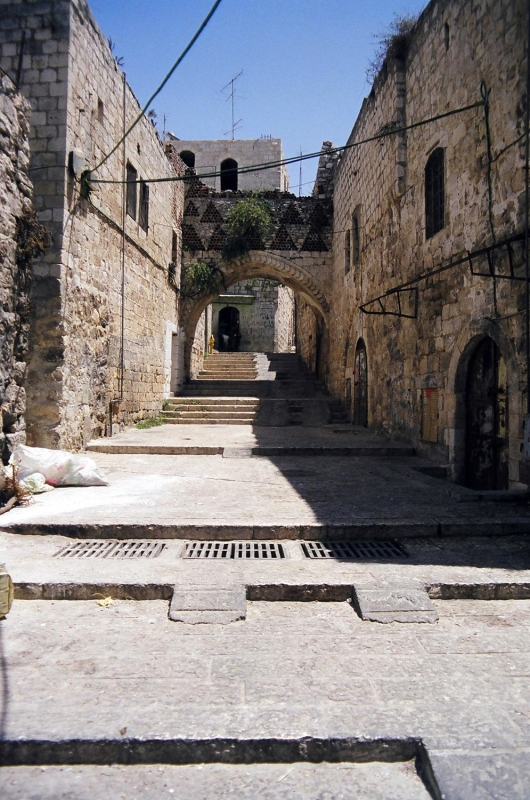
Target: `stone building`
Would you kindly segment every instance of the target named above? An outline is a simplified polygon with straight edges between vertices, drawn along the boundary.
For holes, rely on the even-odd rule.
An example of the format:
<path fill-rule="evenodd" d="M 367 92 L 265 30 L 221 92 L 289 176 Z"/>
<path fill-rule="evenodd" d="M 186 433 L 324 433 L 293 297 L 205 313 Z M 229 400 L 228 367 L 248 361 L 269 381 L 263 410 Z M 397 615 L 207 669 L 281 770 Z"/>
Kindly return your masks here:
<path fill-rule="evenodd" d="M 26 401 L 25 389 L 23 385 L 26 371 L 27 337 L 29 322 L 29 281 L 30 273 L 27 263 L 21 260 L 17 242 L 22 222 L 31 220 L 32 205 L 31 200 L 32 187 L 28 177 L 29 153 L 29 123 L 30 107 L 7 75 L 1 75 L 0 80 L 0 300 L 2 311 L 0 318 L 0 409 L 2 424 L 0 435 L 0 458 L 6 462 L 12 448 L 16 443 L 25 441 L 25 421 L 24 416 Z"/>
<path fill-rule="evenodd" d="M 154 176 L 174 176 L 179 164 L 170 165 L 155 127 L 144 117 L 120 147 L 96 169 L 138 115 L 140 108 L 105 38 L 97 26 L 84 0 L 50 0 L 44 3 L 3 1 L 0 16 L 0 66 L 13 77 L 19 72 L 21 90 L 31 103 L 31 174 L 35 189 L 34 200 L 39 218 L 53 234 L 53 244 L 33 266 L 32 304 L 35 310 L 32 321 L 26 390 L 28 442 L 36 445 L 81 448 L 89 439 L 156 413 L 177 377 L 180 353 L 177 286 L 179 282 L 183 183 L 148 184 L 144 179 Z M 81 184 L 81 176 L 86 169 L 92 170 L 90 183 Z M 102 179 L 118 183 L 97 183 Z"/>
<path fill-rule="evenodd" d="M 238 191 L 271 190 L 278 189 L 285 192 L 289 190 L 289 176 L 287 166 L 280 163 L 285 158 L 280 138 L 264 137 L 254 140 L 235 139 L 209 140 L 181 140 L 171 133 L 166 133 L 166 142 L 170 144 L 188 167 L 194 169 L 204 184 L 217 191 Z M 239 171 L 249 167 L 278 161 L 277 165 L 260 171 L 244 173 Z M 210 177 L 200 177 L 209 173 L 219 173 Z"/>
<path fill-rule="evenodd" d="M 523 244 L 525 224 L 524 110 L 526 61 L 524 35 L 528 10 L 524 0 L 477 1 L 433 0 L 422 13 L 408 38 L 395 42 L 354 125 L 349 141 L 334 170 L 334 225 L 331 309 L 321 360 L 331 392 L 344 399 L 354 420 L 415 443 L 421 452 L 450 467 L 452 477 L 476 488 L 507 488 L 520 482 L 522 424 L 527 407 L 524 320 L 525 297 Z M 308 336 L 301 329 L 302 347 L 308 349 Z M 407 125 L 433 120 L 405 131 Z"/>

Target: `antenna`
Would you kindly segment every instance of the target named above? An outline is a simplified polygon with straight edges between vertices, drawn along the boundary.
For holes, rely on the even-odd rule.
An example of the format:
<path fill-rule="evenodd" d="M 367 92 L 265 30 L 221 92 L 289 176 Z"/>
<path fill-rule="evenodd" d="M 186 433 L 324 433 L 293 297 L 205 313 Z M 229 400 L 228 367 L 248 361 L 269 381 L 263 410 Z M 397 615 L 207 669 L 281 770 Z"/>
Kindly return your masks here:
<path fill-rule="evenodd" d="M 239 77 L 243 74 L 243 70 L 239 70 L 241 71 L 231 79 L 220 91 L 223 92 L 230 87 L 231 91 L 225 101 L 231 100 L 231 119 L 232 121 L 231 130 L 224 133 L 225 137 L 230 134 L 233 141 L 235 137 L 235 132 L 240 126 L 242 119 L 239 119 L 236 123 L 234 113 L 234 103 L 236 91 L 235 83 Z"/>

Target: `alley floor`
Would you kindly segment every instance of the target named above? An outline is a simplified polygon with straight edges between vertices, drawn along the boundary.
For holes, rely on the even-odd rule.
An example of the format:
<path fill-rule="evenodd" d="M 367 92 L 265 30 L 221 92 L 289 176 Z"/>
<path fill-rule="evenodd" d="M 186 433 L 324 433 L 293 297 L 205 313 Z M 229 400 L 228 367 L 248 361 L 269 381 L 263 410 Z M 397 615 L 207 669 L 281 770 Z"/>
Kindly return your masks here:
<path fill-rule="evenodd" d="M 129 432 L 95 446 L 91 455 L 106 472 L 110 486 L 58 489 L 2 518 L 0 557 L 15 581 L 15 604 L 0 625 L 2 713 L 0 717 L 0 795 L 11 800 L 154 798 L 294 798 L 302 800 L 442 800 L 528 800 L 530 780 L 530 568 L 528 503 L 525 494 L 480 494 L 443 480 L 434 466 L 400 445 L 351 428 L 329 428 L 263 432 L 239 427 L 189 425 Z M 194 448 L 209 440 L 218 454 L 168 453 L 146 448 L 181 447 Z M 211 554 L 210 541 L 225 546 L 223 558 L 189 556 Z M 124 551 L 132 542 L 151 557 Z"/>

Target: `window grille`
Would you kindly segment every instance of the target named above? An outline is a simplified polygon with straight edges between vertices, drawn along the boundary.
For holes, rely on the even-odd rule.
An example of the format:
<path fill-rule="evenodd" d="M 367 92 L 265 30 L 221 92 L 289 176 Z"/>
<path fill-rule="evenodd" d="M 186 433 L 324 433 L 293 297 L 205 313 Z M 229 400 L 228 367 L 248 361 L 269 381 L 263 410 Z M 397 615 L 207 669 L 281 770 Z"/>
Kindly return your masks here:
<path fill-rule="evenodd" d="M 350 271 L 351 257 L 351 233 L 349 229 L 345 233 L 344 263 L 345 269 L 345 275 Z"/>
<path fill-rule="evenodd" d="M 445 205 L 444 152 L 443 148 L 437 148 L 431 154 L 427 162 L 425 169 L 425 211 L 426 239 L 430 238 L 445 227 Z"/>
<path fill-rule="evenodd" d="M 357 210 L 354 214 L 352 221 L 352 246 L 353 264 L 357 267 L 360 263 L 360 232 L 359 211 Z"/>
<path fill-rule="evenodd" d="M 126 214 L 136 221 L 137 207 L 137 170 L 129 163 L 127 163 L 126 170 L 127 187 L 126 194 Z"/>

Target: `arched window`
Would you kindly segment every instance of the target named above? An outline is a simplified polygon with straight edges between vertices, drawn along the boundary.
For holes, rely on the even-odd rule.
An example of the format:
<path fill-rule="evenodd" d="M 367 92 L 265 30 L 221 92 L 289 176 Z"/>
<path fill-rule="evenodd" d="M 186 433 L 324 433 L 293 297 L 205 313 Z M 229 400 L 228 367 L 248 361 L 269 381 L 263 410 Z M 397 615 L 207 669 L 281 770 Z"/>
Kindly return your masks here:
<path fill-rule="evenodd" d="M 436 148 L 430 155 L 425 168 L 425 215 L 426 239 L 430 238 L 445 227 L 445 197 L 444 152 L 444 148 Z"/>
<path fill-rule="evenodd" d="M 220 181 L 221 185 L 220 187 L 221 191 L 230 190 L 237 191 L 238 187 L 238 164 L 234 159 L 228 158 L 221 162 L 220 168 L 221 176 Z"/>
<path fill-rule="evenodd" d="M 195 165 L 195 155 L 192 151 L 184 150 L 179 154 L 181 159 L 185 163 L 188 168 L 194 169 Z"/>

